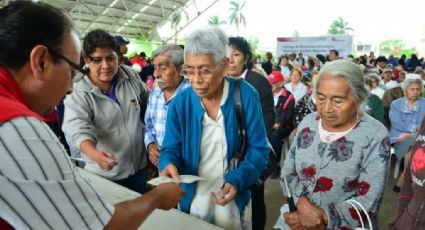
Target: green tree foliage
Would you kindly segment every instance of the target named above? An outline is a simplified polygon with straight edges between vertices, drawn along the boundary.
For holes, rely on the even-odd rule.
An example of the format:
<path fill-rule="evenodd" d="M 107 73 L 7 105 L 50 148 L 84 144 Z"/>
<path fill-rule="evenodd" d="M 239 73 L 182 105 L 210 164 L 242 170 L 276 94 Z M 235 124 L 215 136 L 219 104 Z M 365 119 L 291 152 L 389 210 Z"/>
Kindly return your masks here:
<path fill-rule="evenodd" d="M 238 1 L 233 0 L 229 2 L 231 6 L 229 9 L 230 13 L 231 13 L 228 19 L 229 19 L 229 23 L 230 25 L 234 25 L 236 26 L 237 34 L 239 34 L 239 28 L 241 24 L 244 26 L 246 26 L 246 21 L 245 17 L 242 12 L 243 9 L 246 3 L 244 0 L 236 0 Z"/>
<path fill-rule="evenodd" d="M 413 47 L 408 48 L 403 40 L 398 38 L 393 38 L 395 39 L 390 39 L 382 41 L 379 45 L 379 51 L 380 55 L 389 55 L 391 54 L 395 56 L 402 56 L 400 55 L 405 54 L 409 57 L 412 53 L 416 53 L 416 49 L 417 48 Z"/>
<path fill-rule="evenodd" d="M 300 34 L 298 30 L 295 30 L 292 34 L 293 37 L 300 37 Z"/>
<path fill-rule="evenodd" d="M 337 17 L 339 18 L 335 20 L 334 19 L 330 26 L 328 30 L 328 34 L 331 35 L 336 35 L 347 34 L 348 31 L 354 31 L 354 29 L 348 26 L 348 22 L 344 21 L 345 20 L 341 17 Z"/>
<path fill-rule="evenodd" d="M 220 19 L 218 16 L 214 15 L 215 16 L 211 16 L 208 21 L 208 24 L 211 25 L 218 25 L 216 26 L 222 25 L 227 23 L 225 21 Z"/>
<path fill-rule="evenodd" d="M 259 38 L 255 36 L 251 36 L 247 39 L 248 41 L 251 46 L 252 53 L 255 53 L 258 47 L 259 42 Z"/>

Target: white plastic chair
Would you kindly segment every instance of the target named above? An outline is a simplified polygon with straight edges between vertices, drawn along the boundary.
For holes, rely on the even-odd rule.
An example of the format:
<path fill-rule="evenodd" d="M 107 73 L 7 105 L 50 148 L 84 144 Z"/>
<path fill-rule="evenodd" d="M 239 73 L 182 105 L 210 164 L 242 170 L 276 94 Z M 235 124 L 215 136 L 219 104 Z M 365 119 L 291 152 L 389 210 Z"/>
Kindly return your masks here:
<path fill-rule="evenodd" d="M 289 136 L 287 137 L 283 139 L 282 138 L 283 143 L 281 153 L 281 161 L 284 161 L 284 158 L 285 160 L 289 151 L 289 144 L 290 146 L 289 140 Z M 279 164 L 282 165 L 283 165 L 283 163 Z"/>
<path fill-rule="evenodd" d="M 282 139 L 283 143 L 281 153 L 281 159 L 282 163 L 279 165 L 283 165 L 283 161 L 286 159 L 290 149 L 292 142 L 294 139 L 295 134 L 295 130 L 291 132 L 291 134 L 287 137 Z"/>
<path fill-rule="evenodd" d="M 397 179 L 399 174 L 400 168 L 400 160 L 398 160 L 397 156 L 395 154 L 394 147 L 391 147 L 390 154 L 390 167 L 391 165 L 391 160 L 394 154 L 394 157 L 396 161 L 394 168 L 393 178 L 396 179 Z"/>

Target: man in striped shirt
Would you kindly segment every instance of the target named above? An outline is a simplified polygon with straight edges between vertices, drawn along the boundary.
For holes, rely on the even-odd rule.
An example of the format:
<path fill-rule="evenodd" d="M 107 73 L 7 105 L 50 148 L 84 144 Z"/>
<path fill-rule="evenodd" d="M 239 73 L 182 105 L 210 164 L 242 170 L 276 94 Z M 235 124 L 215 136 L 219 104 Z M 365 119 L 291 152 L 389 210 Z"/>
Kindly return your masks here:
<path fill-rule="evenodd" d="M 0 229 L 10 228 L 23 229 L 93 229 L 125 227 L 131 229 L 137 228 L 155 208 L 169 209 L 175 206 L 183 193 L 178 185 L 170 183 L 161 185 L 149 193 L 136 199 L 120 203 L 114 206 L 105 202 L 86 180 L 82 178 L 70 162 L 62 145 L 43 121 L 45 115 L 50 113 L 65 94 L 71 92 L 71 80 L 77 81 L 76 71 L 84 72 L 77 64 L 80 57 L 80 45 L 71 23 L 59 10 L 45 4 L 25 1 L 20 1 L 12 3 L 0 10 L 0 184 Z"/>

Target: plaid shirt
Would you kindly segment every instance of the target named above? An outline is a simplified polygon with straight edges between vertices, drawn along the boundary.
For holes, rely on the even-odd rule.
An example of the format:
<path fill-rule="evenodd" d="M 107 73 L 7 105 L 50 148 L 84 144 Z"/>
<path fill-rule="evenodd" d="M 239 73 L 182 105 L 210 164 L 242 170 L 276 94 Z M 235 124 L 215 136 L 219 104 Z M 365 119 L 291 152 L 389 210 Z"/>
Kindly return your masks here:
<path fill-rule="evenodd" d="M 145 125 L 146 123 L 144 141 L 146 148 L 148 148 L 148 145 L 153 142 L 161 146 L 165 133 L 165 127 L 167 115 L 168 108 L 171 101 L 178 93 L 182 91 L 191 84 L 184 78 L 177 88 L 175 92 L 168 101 L 165 100 L 164 93 L 159 87 L 155 87 L 153 91 L 150 93 L 148 102 L 147 109 L 145 116 Z"/>

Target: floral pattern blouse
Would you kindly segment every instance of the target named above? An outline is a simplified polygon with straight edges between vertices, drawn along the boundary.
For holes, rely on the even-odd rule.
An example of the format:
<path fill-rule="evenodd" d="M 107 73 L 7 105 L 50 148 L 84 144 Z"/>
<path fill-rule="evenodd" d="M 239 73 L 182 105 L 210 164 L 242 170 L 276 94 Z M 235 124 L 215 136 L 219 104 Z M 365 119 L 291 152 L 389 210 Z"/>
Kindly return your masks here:
<path fill-rule="evenodd" d="M 376 229 L 379 206 L 383 196 L 390 153 L 390 141 L 387 130 L 381 123 L 365 113 L 356 126 L 344 136 L 330 143 L 321 142 L 318 130 L 319 117 L 316 112 L 305 117 L 299 126 L 290 150 L 289 156 L 285 161 L 281 175 L 287 179 L 294 189 L 293 194 L 296 203 L 300 196 L 306 196 L 311 202 L 319 206 L 326 212 L 328 219 L 327 229 L 349 229 L 361 226 L 360 219 L 355 210 L 346 200 L 354 199 L 361 203 L 368 212 Z M 281 185 L 284 192 L 283 179 L 281 179 Z"/>

